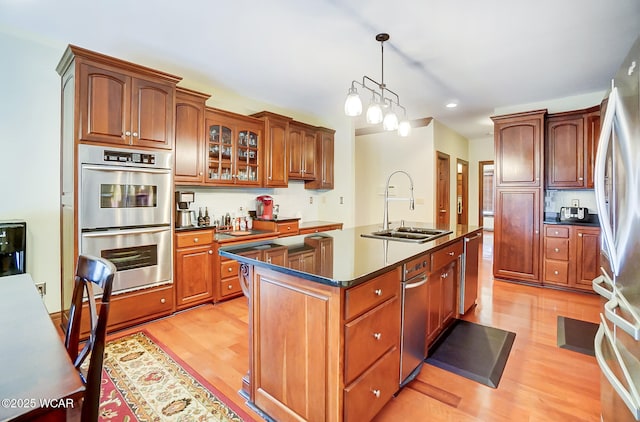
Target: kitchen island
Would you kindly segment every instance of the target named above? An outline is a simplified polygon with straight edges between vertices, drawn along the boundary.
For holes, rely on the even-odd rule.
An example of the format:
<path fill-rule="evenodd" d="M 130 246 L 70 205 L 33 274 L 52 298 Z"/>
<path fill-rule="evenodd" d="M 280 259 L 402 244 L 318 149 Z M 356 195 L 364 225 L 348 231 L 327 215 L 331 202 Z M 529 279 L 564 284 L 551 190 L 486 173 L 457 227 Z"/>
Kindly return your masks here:
<path fill-rule="evenodd" d="M 240 261 L 240 278 L 249 301 L 249 373 L 242 386 L 250 404 L 265 416 L 279 421 L 298 420 L 320 421 L 371 420 L 400 388 L 400 372 L 402 309 L 402 281 L 405 264 L 418 262 L 428 274 L 429 293 L 424 304 L 427 331 L 419 334 L 429 339 L 427 345 L 457 316 L 456 308 L 458 285 L 462 271 L 464 238 L 482 232 L 480 227 L 458 226 L 447 228 L 453 232 L 424 243 L 366 238 L 360 235 L 380 230 L 377 225 L 306 235 L 295 236 L 237 246 L 220 247 L 219 255 Z"/>

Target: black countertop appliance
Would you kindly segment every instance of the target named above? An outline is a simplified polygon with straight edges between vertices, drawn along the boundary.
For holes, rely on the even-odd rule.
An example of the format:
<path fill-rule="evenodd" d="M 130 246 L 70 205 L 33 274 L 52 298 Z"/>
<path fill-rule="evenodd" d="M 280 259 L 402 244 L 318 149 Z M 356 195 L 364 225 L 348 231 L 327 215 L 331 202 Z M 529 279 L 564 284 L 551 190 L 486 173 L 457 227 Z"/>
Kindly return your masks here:
<path fill-rule="evenodd" d="M 6 276 L 25 273 L 26 236 L 26 223 L 22 221 L 0 221 L 0 276 Z"/>
<path fill-rule="evenodd" d="M 561 207 L 559 215 L 560 222 L 585 222 L 589 221 L 589 213 L 587 208 L 583 207 Z"/>

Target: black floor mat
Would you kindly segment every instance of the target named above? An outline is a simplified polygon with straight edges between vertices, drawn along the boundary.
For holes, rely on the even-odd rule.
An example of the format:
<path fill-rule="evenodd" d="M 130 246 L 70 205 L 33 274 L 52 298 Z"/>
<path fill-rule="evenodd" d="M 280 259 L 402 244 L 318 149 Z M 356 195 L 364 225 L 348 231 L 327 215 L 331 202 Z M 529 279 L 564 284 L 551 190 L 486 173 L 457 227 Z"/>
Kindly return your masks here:
<path fill-rule="evenodd" d="M 562 316 L 558 316 L 557 321 L 557 343 L 559 347 L 592 356 L 595 356 L 594 347 L 594 339 L 598 328 L 598 324 L 570 318 Z"/>
<path fill-rule="evenodd" d="M 457 320 L 437 344 L 430 355 L 425 361 L 430 364 L 491 387 L 497 388 L 515 338 L 515 333 L 493 328 L 462 320 Z"/>

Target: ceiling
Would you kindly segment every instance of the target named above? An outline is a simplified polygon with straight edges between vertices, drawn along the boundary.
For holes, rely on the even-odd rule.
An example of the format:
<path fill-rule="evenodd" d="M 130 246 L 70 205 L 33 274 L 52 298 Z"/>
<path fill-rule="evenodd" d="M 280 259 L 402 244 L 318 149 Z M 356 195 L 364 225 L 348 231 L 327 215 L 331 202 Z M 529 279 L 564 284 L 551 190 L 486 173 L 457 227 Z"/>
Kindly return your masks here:
<path fill-rule="evenodd" d="M 0 0 L 0 26 L 59 45 L 72 44 L 188 77 L 195 76 L 211 84 L 284 108 L 319 116 L 340 115 L 350 83 L 365 76 L 381 80 L 380 44 L 375 40 L 376 33 L 387 32 L 392 37 L 384 46 L 384 76 L 387 86 L 398 94 L 410 118 L 434 117 L 470 139 L 487 136 L 491 129 L 489 117 L 495 109 L 605 90 L 640 31 L 640 0 L 397 0 L 393 2 L 378 0 L 238 0 L 228 1 L 182 0 L 178 2 L 165 0 Z M 460 103 L 454 110 L 444 107 L 450 100 Z"/>

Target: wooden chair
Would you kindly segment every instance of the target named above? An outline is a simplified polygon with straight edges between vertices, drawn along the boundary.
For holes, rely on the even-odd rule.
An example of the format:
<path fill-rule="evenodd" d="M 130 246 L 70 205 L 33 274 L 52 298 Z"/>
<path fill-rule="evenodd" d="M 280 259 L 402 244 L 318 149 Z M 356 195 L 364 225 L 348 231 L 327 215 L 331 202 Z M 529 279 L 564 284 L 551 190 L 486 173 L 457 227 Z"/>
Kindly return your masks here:
<path fill-rule="evenodd" d="M 99 408 L 101 379 L 108 313 L 114 275 L 117 270 L 115 266 L 106 259 L 85 255 L 79 255 L 77 263 L 74 287 L 65 340 L 65 347 L 84 383 L 86 388 L 82 402 L 81 415 L 81 421 L 97 421 Z M 89 337 L 80 351 L 80 342 L 81 320 L 85 293 L 87 298 L 89 313 L 89 319 L 91 326 Z M 96 303 L 94 295 L 94 285 L 102 289 L 101 303 L 99 313 L 96 312 Z M 86 372 L 80 367 L 89 356 L 89 363 Z"/>

